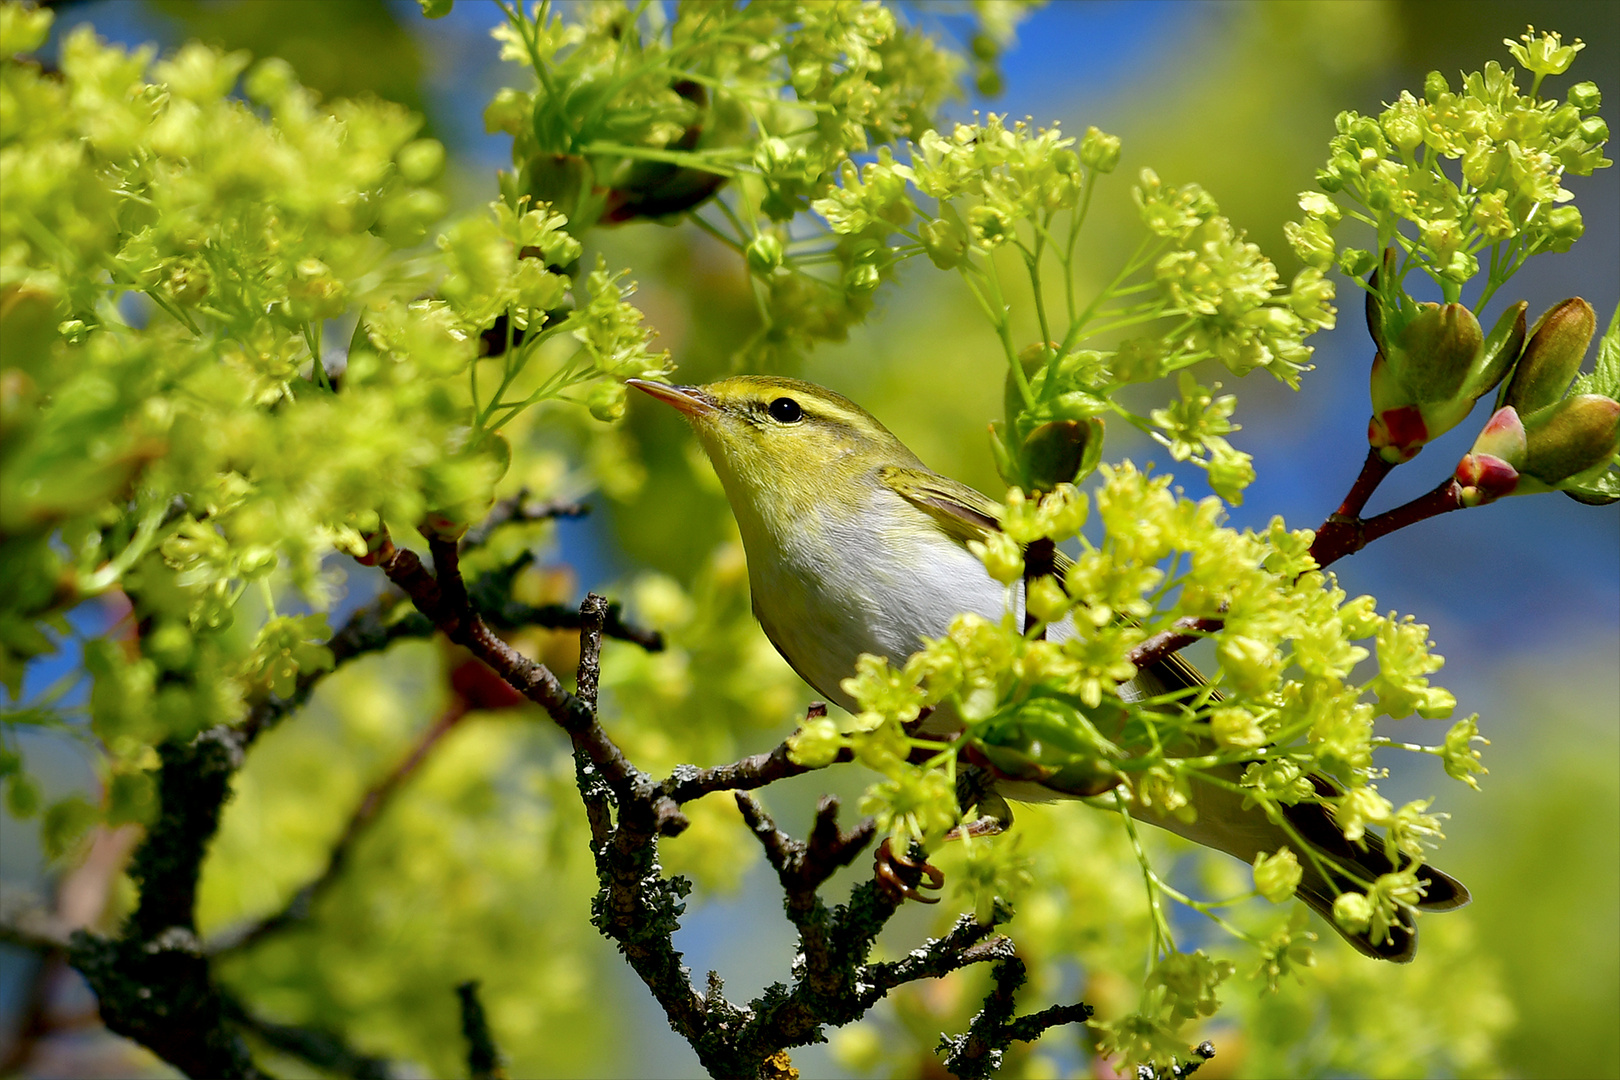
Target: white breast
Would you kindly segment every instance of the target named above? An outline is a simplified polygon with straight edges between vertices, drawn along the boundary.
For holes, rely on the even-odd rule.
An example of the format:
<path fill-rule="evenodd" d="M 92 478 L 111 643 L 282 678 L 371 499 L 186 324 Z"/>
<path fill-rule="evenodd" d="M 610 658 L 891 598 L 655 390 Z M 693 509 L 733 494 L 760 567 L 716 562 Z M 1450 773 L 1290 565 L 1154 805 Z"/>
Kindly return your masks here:
<path fill-rule="evenodd" d="M 989 576 L 977 558 L 941 532 L 926 515 L 886 488 L 876 490 L 866 511 L 855 521 L 839 521 L 819 512 L 797 522 L 797 529 L 775 536 L 758 521 L 740 521 L 748 557 L 754 609 L 768 637 L 799 674 L 827 700 L 852 711 L 855 702 L 840 688 L 863 652 L 886 657 L 897 666 L 920 646 L 923 638 L 943 636 L 956 614 L 970 611 L 997 620 L 1003 613 L 1007 590 Z M 841 552 L 835 567 L 827 552 Z"/>

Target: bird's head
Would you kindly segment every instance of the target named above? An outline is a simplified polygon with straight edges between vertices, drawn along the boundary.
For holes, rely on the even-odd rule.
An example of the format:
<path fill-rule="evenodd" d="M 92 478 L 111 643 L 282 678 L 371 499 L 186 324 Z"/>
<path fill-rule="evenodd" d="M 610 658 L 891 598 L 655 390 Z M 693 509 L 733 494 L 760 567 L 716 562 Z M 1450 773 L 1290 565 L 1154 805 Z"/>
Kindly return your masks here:
<path fill-rule="evenodd" d="M 809 382 L 772 376 L 742 375 L 699 387 L 675 386 L 633 378 L 628 383 L 684 413 L 714 465 L 738 517 L 751 510 L 767 519 L 797 518 L 810 508 L 837 508 L 856 513 L 875 469 L 887 465 L 921 467 L 917 458 L 873 416 L 843 396 Z"/>

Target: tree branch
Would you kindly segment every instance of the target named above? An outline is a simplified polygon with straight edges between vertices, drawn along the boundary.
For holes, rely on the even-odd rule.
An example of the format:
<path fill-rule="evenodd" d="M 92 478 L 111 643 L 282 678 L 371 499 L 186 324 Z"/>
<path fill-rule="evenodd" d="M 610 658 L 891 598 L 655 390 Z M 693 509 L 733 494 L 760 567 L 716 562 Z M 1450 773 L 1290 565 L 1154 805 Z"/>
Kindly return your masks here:
<path fill-rule="evenodd" d="M 435 572 L 381 536 L 369 556 L 436 626 L 550 715 L 567 732 L 574 746 L 578 786 L 587 812 L 600 891 L 592 903 L 592 923 L 614 942 L 663 1009 L 674 1031 L 690 1042 L 707 1071 L 720 1076 L 787 1075 L 791 1067 L 784 1050 L 822 1038 L 824 1028 L 853 1022 L 896 986 L 1012 955 L 1010 941 L 990 934 L 998 917 L 983 925 L 969 916 L 901 961 L 867 964 L 875 939 L 903 901 L 873 877 L 856 885 L 846 903 L 829 911 L 816 889 L 868 844 L 876 828 L 868 821 L 847 832 L 837 827 L 837 800 L 823 799 L 807 843 L 778 831 L 758 802 L 744 792 L 811 769 L 791 761 L 787 741 L 767 753 L 711 769 L 680 768 L 659 784 L 631 764 L 597 721 L 600 649 L 610 606 L 592 593 L 579 608 L 580 656 L 575 693 L 569 693 L 545 666 L 528 660 L 496 637 L 461 577 L 457 544 L 430 538 Z M 744 1007 L 726 1000 L 719 975 L 712 973 L 699 993 L 672 942 L 690 885 L 684 878 L 664 878 L 657 860 L 658 837 L 676 834 L 687 825 L 679 804 L 719 790 L 731 790 L 783 885 L 789 918 L 799 930 L 802 960 L 795 970 L 796 986 L 774 985 Z M 1022 1031 L 1064 1020 L 1071 1012 L 1048 1011 L 1015 1030 Z M 807 718 L 824 715 L 824 706 L 813 706 Z"/>
<path fill-rule="evenodd" d="M 161 764 L 158 776 L 159 815 L 133 859 L 129 872 L 140 888 L 139 903 L 116 941 L 78 931 L 72 935 L 68 957 L 96 993 L 101 1015 L 110 1031 L 135 1039 L 190 1076 L 249 1078 L 261 1076 L 240 1036 L 227 1021 L 224 1003 L 197 938 L 194 917 L 195 894 L 200 864 L 229 790 L 229 779 L 240 764 L 245 732 L 215 727 L 188 743 L 167 742 L 158 748 Z"/>
<path fill-rule="evenodd" d="M 363 1054 L 350 1046 L 336 1033 L 322 1028 L 282 1024 L 267 1020 L 252 1013 L 237 999 L 227 992 L 222 992 L 222 1000 L 227 1019 L 275 1050 L 296 1056 L 325 1071 L 362 1080 L 390 1080 L 394 1075 L 391 1063 L 386 1059 Z"/>
<path fill-rule="evenodd" d="M 768 752 L 754 755 L 729 764 L 705 769 L 688 766 L 678 766 L 659 788 L 677 804 L 683 804 L 714 792 L 753 790 L 786 778 L 817 770 L 825 766 L 809 766 L 791 760 L 791 737 Z M 806 721 L 826 716 L 825 703 L 814 702 L 807 708 Z M 853 761 L 853 753 L 845 747 L 833 758 L 833 763 Z"/>
<path fill-rule="evenodd" d="M 530 502 L 529 492 L 525 489 L 514 496 L 497 501 L 481 523 L 468 531 L 463 538 L 464 545 L 469 548 L 483 547 L 499 527 L 512 522 L 536 522 L 561 518 L 576 519 L 589 515 L 590 508 L 582 503 L 560 500 L 553 500 L 537 503 Z"/>
<path fill-rule="evenodd" d="M 1224 620 L 1213 618 L 1189 618 L 1178 619 L 1172 628 L 1146 638 L 1128 653 L 1128 658 L 1138 671 L 1148 668 L 1201 639 L 1220 630 L 1224 625 Z"/>
<path fill-rule="evenodd" d="M 506 1075 L 500 1065 L 500 1056 L 491 1034 L 483 1007 L 478 996 L 479 982 L 473 980 L 457 985 L 456 990 L 460 1003 L 462 1032 L 468 1044 L 466 1059 L 471 1080 L 498 1080 Z"/>
<path fill-rule="evenodd" d="M 938 1048 L 945 1056 L 945 1067 L 962 1080 L 983 1080 L 999 1069 L 1006 1049 L 1014 1041 L 1030 1042 L 1052 1027 L 1088 1020 L 1094 1011 L 1083 1003 L 1053 1006 L 1034 1014 L 1014 1017 L 1014 995 L 1026 980 L 1026 969 L 1023 961 L 1012 954 L 1009 942 L 1007 954 L 996 966 L 993 973 L 993 986 L 980 1011 L 973 1019 L 966 1033 L 955 1038 L 942 1038 Z"/>
<path fill-rule="evenodd" d="M 160 812 L 133 856 L 129 872 L 140 888 L 138 905 L 115 940 L 75 931 L 67 941 L 69 962 L 82 973 L 97 996 L 101 1015 L 110 1030 L 138 1041 L 189 1076 L 261 1077 L 232 1022 L 228 1000 L 217 986 L 196 934 L 194 910 L 199 870 L 245 751 L 260 734 L 307 701 L 314 688 L 332 669 L 302 673 L 291 696 L 260 700 L 239 726 L 214 726 L 187 742 L 170 741 L 158 746 L 157 792 Z M 434 629 L 428 619 L 391 619 L 394 600 L 384 599 L 357 611 L 329 642 L 335 667 L 407 636 L 424 636 Z"/>

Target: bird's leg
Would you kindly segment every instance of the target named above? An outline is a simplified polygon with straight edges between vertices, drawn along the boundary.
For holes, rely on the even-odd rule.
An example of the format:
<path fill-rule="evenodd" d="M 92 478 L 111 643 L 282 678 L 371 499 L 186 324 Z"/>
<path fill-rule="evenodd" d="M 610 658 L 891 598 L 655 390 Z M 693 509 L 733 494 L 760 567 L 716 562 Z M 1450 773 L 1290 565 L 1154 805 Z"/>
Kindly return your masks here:
<path fill-rule="evenodd" d="M 960 771 L 958 779 L 958 804 L 979 810 L 978 818 L 950 830 L 944 837 L 945 842 L 997 835 L 1011 826 L 1014 817 L 1010 805 L 989 786 L 992 779 L 984 769 L 968 766 Z M 885 839 L 875 853 L 875 876 L 880 886 L 893 897 L 935 904 L 939 898 L 924 895 L 918 890 L 924 887 L 935 889 L 943 887 L 944 873 L 929 863 L 919 848 L 902 855 L 894 852 L 889 839 Z M 928 885 L 921 884 L 926 876 Z"/>
<path fill-rule="evenodd" d="M 904 855 L 893 852 L 891 838 L 885 838 L 876 851 L 874 861 L 876 883 L 897 902 L 905 898 L 931 904 L 937 903 L 939 898 L 925 895 L 918 890 L 923 887 L 937 890 L 943 886 L 944 873 L 926 861 L 926 857 L 919 847 L 913 844 L 914 856 L 909 852 Z M 927 886 L 922 885 L 924 876 L 927 880 Z"/>

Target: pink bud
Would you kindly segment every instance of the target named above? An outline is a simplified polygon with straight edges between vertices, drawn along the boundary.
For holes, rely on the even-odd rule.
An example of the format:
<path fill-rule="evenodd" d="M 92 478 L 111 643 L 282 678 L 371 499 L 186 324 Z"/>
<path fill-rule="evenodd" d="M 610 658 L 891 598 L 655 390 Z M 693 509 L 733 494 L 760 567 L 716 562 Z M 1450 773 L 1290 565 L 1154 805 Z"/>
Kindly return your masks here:
<path fill-rule="evenodd" d="M 1417 454 L 1429 438 L 1428 427 L 1419 408 L 1413 404 L 1385 410 L 1373 416 L 1369 423 L 1368 435 L 1369 443 L 1389 463 L 1398 464 L 1409 460 Z"/>
<path fill-rule="evenodd" d="M 1467 507 L 1482 505 L 1512 494 L 1519 484 L 1519 474 L 1511 465 L 1501 459 L 1487 453 L 1471 453 L 1464 456 L 1458 464 L 1455 474 L 1456 481 L 1461 486 L 1460 501 Z"/>
<path fill-rule="evenodd" d="M 1474 442 L 1471 452 L 1475 454 L 1485 454 L 1516 465 L 1523 463 L 1526 447 L 1526 432 L 1517 412 L 1511 405 L 1500 409 L 1491 417 Z"/>

